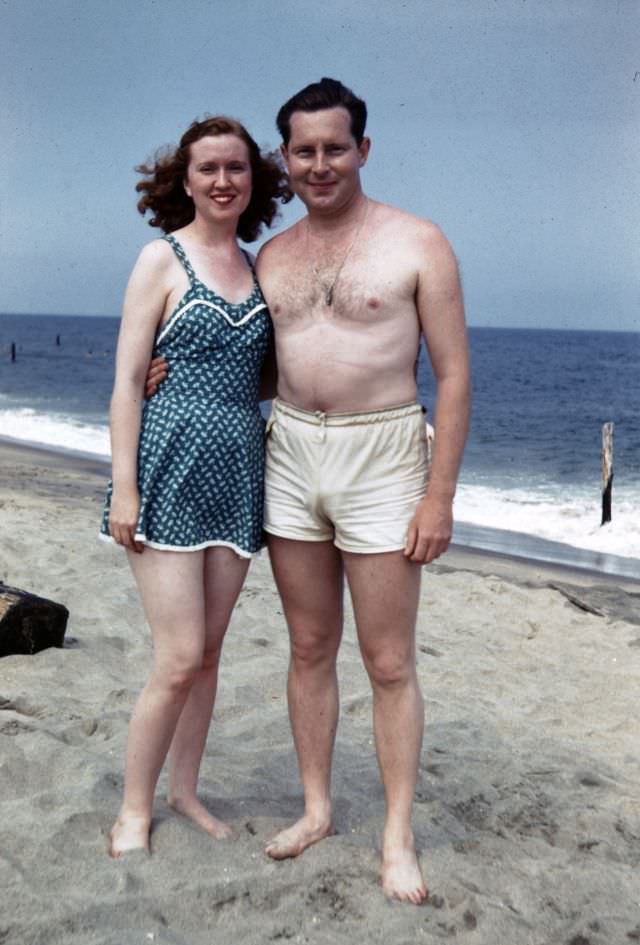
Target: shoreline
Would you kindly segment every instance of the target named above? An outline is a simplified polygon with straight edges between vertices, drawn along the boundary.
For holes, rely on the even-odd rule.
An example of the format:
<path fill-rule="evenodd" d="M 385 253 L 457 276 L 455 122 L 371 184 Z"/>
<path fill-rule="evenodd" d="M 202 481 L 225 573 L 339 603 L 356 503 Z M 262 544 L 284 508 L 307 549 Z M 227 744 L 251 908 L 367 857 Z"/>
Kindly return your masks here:
<path fill-rule="evenodd" d="M 490 562 L 505 575 L 516 566 L 527 568 L 549 578 L 589 584 L 596 580 L 613 581 L 621 586 L 640 587 L 640 560 L 595 552 L 517 532 L 485 528 L 457 521 L 454 526 L 454 537 L 446 556 L 438 564 L 457 568 L 463 560 L 473 569 L 484 568 Z M 33 465 L 41 469 L 67 469 L 75 474 L 82 472 L 104 479 L 106 484 L 110 469 L 110 459 L 74 450 L 55 449 L 49 446 L 0 436 L 0 470 L 4 461 L 15 461 Z"/>

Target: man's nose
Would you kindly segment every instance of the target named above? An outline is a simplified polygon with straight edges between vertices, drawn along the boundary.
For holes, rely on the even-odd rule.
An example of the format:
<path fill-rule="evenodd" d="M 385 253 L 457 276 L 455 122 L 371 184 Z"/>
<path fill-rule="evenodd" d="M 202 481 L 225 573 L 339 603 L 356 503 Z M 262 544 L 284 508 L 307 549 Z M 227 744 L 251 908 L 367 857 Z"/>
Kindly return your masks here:
<path fill-rule="evenodd" d="M 312 168 L 314 173 L 319 174 L 327 173 L 328 165 L 326 155 L 323 150 L 320 150 L 315 153 Z"/>

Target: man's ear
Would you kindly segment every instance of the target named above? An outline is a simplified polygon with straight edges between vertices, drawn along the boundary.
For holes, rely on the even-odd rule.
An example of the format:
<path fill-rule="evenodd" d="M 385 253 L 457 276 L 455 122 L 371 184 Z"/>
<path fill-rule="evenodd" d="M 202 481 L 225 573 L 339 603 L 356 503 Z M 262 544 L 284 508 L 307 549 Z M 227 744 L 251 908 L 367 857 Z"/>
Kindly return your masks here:
<path fill-rule="evenodd" d="M 283 159 L 288 170 L 288 151 L 287 147 L 283 142 L 280 146 L 280 152 Z"/>
<path fill-rule="evenodd" d="M 371 146 L 371 140 L 365 136 L 361 143 L 358 147 L 358 151 L 360 158 L 360 167 L 364 166 L 367 161 L 369 154 Z"/>

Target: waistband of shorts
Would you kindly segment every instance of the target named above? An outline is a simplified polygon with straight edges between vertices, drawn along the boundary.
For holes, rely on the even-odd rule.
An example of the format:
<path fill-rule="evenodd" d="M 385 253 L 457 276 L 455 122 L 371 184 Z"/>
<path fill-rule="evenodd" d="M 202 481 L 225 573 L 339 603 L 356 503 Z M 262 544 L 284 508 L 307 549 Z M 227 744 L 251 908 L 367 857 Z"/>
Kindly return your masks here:
<path fill-rule="evenodd" d="M 290 404 L 276 397 L 272 403 L 272 409 L 277 413 L 283 414 L 296 420 L 315 426 L 350 426 L 374 424 L 403 419 L 418 414 L 424 414 L 423 407 L 416 402 L 392 406 L 359 413 L 328 413 L 321 411 L 309 411 Z"/>

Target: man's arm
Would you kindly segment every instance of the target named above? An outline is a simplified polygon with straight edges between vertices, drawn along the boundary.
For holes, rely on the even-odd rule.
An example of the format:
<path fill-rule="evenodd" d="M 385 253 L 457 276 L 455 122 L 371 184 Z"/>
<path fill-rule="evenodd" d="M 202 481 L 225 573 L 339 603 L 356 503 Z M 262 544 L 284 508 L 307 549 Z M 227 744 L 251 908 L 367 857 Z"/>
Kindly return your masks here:
<path fill-rule="evenodd" d="M 428 563 L 447 550 L 451 537 L 453 523 L 452 506 L 469 423 L 471 393 L 469 359 L 461 284 L 454 254 L 444 235 L 433 225 L 427 224 L 424 231 L 423 262 L 419 270 L 416 300 L 419 319 L 437 384 L 434 448 L 427 494 L 418 507 L 409 528 L 405 553 L 413 561 Z"/>
<path fill-rule="evenodd" d="M 150 360 L 145 381 L 145 397 L 150 398 L 156 394 L 159 386 L 166 378 L 168 374 L 168 363 L 164 357 L 160 356 Z"/>

